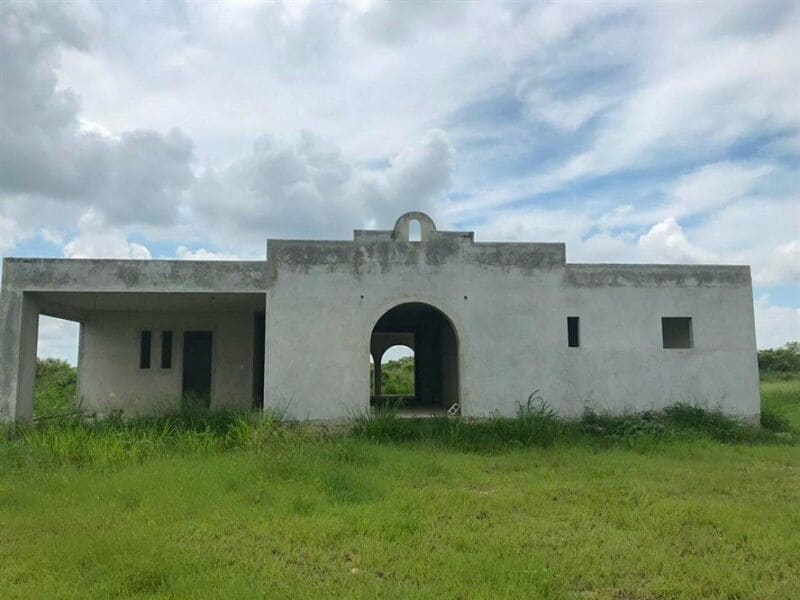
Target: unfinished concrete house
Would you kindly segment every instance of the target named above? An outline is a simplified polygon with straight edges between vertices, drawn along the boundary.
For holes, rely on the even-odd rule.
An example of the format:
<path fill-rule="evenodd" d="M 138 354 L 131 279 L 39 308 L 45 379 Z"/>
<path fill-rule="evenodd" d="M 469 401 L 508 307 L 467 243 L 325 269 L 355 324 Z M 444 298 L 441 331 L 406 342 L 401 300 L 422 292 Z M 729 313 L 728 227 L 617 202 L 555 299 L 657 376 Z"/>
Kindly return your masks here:
<path fill-rule="evenodd" d="M 475 243 L 472 232 L 438 231 L 429 216 L 415 211 L 399 217 L 392 231 L 355 231 L 352 241 L 268 240 L 266 262 L 214 262 L 110 260 L 4 259 L 0 308 L 0 418 L 5 421 L 31 418 L 39 314 L 80 322 L 78 400 L 88 413 L 134 415 L 171 409 L 188 393 L 217 409 L 276 408 L 289 418 L 319 420 L 347 418 L 367 411 L 380 395 L 380 362 L 387 348 L 401 343 L 414 351 L 415 394 L 408 401 L 417 411 L 479 417 L 516 414 L 532 395 L 565 416 L 577 416 L 586 408 L 617 412 L 659 409 L 677 402 L 689 402 L 744 418 L 756 418 L 760 411 L 750 267 L 567 263 L 562 243 Z M 371 386 L 371 361 L 378 384 Z M 420 234 L 409 239 L 412 224 Z"/>

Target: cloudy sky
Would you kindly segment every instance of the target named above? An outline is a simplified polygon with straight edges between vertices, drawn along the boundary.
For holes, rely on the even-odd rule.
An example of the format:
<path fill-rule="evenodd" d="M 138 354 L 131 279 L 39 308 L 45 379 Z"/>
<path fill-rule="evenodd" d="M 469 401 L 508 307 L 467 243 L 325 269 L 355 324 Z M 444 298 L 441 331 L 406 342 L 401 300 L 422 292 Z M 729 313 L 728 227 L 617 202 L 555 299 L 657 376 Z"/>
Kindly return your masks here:
<path fill-rule="evenodd" d="M 372 3 L 224 4 L 174 1 L 159 3 L 2 3 L 0 79 L 0 249 L 4 256 L 166 258 L 264 258 L 266 237 L 350 238 L 353 228 L 389 228 L 400 213 L 414 209 L 430 212 L 440 227 L 475 230 L 477 240 L 565 241 L 568 261 L 751 264 L 759 348 L 777 346 L 800 335 L 800 2 L 477 4 Z M 43 318 L 39 354 L 74 358 L 77 345 L 74 326 Z"/>

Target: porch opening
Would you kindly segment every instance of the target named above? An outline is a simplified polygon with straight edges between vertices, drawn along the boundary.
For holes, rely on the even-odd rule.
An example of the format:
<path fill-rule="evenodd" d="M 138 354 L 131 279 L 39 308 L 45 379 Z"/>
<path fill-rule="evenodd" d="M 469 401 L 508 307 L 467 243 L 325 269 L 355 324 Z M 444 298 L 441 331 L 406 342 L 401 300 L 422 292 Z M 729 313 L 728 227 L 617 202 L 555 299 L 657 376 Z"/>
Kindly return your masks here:
<path fill-rule="evenodd" d="M 42 315 L 39 318 L 36 362 L 34 376 L 33 417 L 45 419 L 74 414 L 78 411 L 77 386 L 77 369 L 79 350 L 79 322 Z"/>
<path fill-rule="evenodd" d="M 455 330 L 449 319 L 441 311 L 427 304 L 414 302 L 401 304 L 387 311 L 374 326 L 370 340 L 371 370 L 371 394 L 370 403 L 372 407 L 390 406 L 406 416 L 425 416 L 460 412 L 458 370 L 458 342 Z"/>

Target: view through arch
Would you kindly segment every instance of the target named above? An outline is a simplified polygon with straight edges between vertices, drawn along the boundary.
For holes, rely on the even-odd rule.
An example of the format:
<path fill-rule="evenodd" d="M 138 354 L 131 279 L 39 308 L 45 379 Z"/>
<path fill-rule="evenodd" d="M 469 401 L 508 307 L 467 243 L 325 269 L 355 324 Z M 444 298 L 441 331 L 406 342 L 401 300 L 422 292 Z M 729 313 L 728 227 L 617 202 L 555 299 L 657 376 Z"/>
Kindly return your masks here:
<path fill-rule="evenodd" d="M 415 369 L 414 350 L 404 345 L 396 345 L 390 347 L 385 351 L 380 359 L 380 368 L 377 372 L 374 367 L 374 359 L 370 355 L 371 371 L 371 394 L 375 395 L 376 385 L 380 395 L 398 398 L 407 398 L 415 396 Z M 376 373 L 380 373 L 381 380 L 376 382 Z"/>
<path fill-rule="evenodd" d="M 403 410 L 410 410 L 421 416 L 429 414 L 441 414 L 459 404 L 458 341 L 457 334 L 450 320 L 439 310 L 429 304 L 413 302 L 398 305 L 384 313 L 374 326 L 370 341 L 371 371 L 371 406 L 391 406 Z M 407 381 L 413 375 L 413 393 L 403 393 L 411 387 Z M 390 359 L 398 355 L 399 361 L 383 360 L 387 355 Z M 387 365 L 390 372 L 385 375 L 383 369 Z M 395 349 L 405 347 L 405 352 Z"/>

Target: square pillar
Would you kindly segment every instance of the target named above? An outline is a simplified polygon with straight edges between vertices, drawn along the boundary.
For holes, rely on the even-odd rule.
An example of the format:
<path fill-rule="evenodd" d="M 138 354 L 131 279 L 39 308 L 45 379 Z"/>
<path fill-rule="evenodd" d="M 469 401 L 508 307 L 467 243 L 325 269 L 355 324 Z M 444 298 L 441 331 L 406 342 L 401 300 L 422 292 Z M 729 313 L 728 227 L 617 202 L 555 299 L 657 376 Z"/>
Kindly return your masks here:
<path fill-rule="evenodd" d="M 38 337 L 39 309 L 38 305 L 31 295 L 15 289 L 1 289 L 0 294 L 0 330 L 2 337 L 0 344 L 0 422 L 12 422 L 18 420 L 30 420 L 33 415 L 33 397 Z"/>

